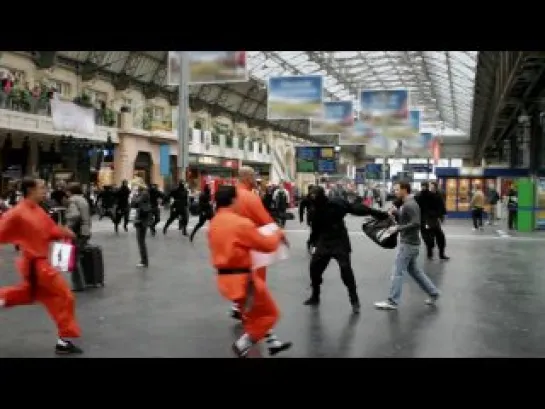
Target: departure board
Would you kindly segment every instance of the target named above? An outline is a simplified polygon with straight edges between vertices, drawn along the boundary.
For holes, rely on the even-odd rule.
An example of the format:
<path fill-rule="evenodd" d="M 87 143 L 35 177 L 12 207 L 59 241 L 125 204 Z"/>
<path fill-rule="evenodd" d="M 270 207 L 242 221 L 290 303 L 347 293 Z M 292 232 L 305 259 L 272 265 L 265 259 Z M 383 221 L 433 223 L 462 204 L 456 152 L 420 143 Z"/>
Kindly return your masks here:
<path fill-rule="evenodd" d="M 335 174 L 337 171 L 337 155 L 333 146 L 309 146 L 305 147 L 296 147 L 296 168 L 297 172 L 306 173 L 320 173 Z"/>

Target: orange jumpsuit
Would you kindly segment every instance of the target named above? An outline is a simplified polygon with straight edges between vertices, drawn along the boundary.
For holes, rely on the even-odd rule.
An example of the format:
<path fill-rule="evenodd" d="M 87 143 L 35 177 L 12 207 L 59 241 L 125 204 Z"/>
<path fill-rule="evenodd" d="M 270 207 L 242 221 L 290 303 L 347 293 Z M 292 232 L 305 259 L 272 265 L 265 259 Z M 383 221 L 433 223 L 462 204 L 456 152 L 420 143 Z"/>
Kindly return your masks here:
<path fill-rule="evenodd" d="M 256 194 L 248 187 L 241 183 L 237 183 L 237 211 L 240 215 L 249 219 L 259 227 L 275 222 L 264 206 L 260 197 Z M 267 270 L 266 267 L 262 267 L 256 270 L 256 272 L 263 280 L 266 280 L 266 274 Z"/>
<path fill-rule="evenodd" d="M 251 270 L 252 263 L 250 251 L 273 252 L 278 248 L 282 236 L 279 232 L 269 236 L 264 236 L 259 233 L 256 226 L 248 219 L 240 216 L 230 209 L 222 207 L 217 213 L 210 223 L 208 234 L 209 245 L 211 252 L 212 265 L 218 270 L 217 283 L 220 294 L 229 300 L 242 306 L 244 330 L 254 342 L 258 342 L 274 327 L 279 317 L 279 311 L 263 279 L 257 272 Z M 244 306 L 251 303 L 249 307 Z"/>
<path fill-rule="evenodd" d="M 20 246 L 22 255 L 16 263 L 23 280 L 19 285 L 0 288 L 0 298 L 4 299 L 6 307 L 31 304 L 36 301 L 42 303 L 57 326 L 59 337 L 66 338 L 80 337 L 81 332 L 75 318 L 75 306 L 74 297 L 68 285 L 60 273 L 48 262 L 50 241 L 65 238 L 65 234 L 41 207 L 34 202 L 24 199 L 0 219 L 0 243 L 11 243 Z"/>

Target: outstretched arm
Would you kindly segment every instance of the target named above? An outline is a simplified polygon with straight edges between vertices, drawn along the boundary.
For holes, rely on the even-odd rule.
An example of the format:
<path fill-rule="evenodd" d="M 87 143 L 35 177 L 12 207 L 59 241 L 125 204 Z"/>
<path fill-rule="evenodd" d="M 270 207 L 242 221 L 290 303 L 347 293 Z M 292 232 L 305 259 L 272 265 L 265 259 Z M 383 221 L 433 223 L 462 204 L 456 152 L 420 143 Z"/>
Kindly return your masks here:
<path fill-rule="evenodd" d="M 388 213 L 380 210 L 374 209 L 365 205 L 358 203 L 354 203 L 352 204 L 347 204 L 347 213 L 358 216 L 372 216 L 380 220 L 385 219 L 389 217 Z"/>

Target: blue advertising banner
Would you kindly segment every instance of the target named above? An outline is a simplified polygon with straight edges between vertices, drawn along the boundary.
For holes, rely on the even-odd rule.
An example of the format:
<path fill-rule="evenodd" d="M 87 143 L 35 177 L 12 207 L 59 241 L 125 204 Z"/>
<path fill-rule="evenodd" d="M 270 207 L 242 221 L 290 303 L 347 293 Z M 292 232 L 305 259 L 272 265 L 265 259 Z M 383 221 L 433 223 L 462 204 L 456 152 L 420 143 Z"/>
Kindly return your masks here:
<path fill-rule="evenodd" d="M 420 110 L 410 110 L 409 113 L 409 117 L 407 133 L 406 137 L 403 139 L 407 139 L 416 138 L 420 135 L 421 117 L 422 115 Z"/>
<path fill-rule="evenodd" d="M 396 89 L 392 90 L 362 90 L 360 93 L 360 106 L 359 119 L 366 124 L 370 130 L 369 137 L 379 134 L 389 139 L 402 139 L 406 137 L 409 119 L 409 111 L 408 107 L 409 101 L 409 94 L 407 89 Z"/>
<path fill-rule="evenodd" d="M 310 122 L 310 135 L 323 134 L 341 134 L 347 131 L 354 126 L 354 112 L 353 101 L 335 101 L 333 102 L 325 102 L 323 105 L 323 117 L 318 119 L 312 119 Z"/>
<path fill-rule="evenodd" d="M 415 138 L 408 139 L 402 141 L 403 151 L 403 156 L 420 157 L 431 157 L 432 152 L 432 148 L 431 143 L 433 139 L 433 135 L 430 133 L 421 133 Z"/>
<path fill-rule="evenodd" d="M 268 83 L 268 97 L 267 120 L 315 119 L 319 119 L 323 117 L 323 76 L 284 76 L 282 77 L 270 77 Z"/>
<path fill-rule="evenodd" d="M 166 144 L 161 144 L 159 148 L 160 154 L 160 174 L 163 176 L 169 176 L 170 174 L 170 145 Z"/>

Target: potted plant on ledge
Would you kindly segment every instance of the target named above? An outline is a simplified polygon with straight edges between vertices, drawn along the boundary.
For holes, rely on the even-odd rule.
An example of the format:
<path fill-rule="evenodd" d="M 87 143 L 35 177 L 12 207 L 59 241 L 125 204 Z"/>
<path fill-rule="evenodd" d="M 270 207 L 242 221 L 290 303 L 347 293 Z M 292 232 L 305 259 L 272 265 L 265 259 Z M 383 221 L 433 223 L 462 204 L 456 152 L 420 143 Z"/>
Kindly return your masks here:
<path fill-rule="evenodd" d="M 78 105 L 87 108 L 93 108 L 93 105 L 91 99 L 89 95 L 85 93 L 81 93 L 83 94 L 74 98 L 73 102 Z"/>

